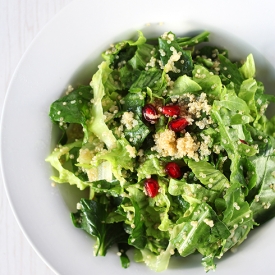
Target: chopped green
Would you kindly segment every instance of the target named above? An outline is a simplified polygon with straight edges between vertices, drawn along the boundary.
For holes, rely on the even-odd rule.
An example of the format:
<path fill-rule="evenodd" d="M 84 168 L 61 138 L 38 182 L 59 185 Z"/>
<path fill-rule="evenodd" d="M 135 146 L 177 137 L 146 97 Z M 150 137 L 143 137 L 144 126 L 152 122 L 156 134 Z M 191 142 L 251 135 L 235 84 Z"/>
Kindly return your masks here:
<path fill-rule="evenodd" d="M 134 249 L 134 261 L 145 263 L 153 271 L 162 271 L 168 268 L 171 257 L 177 256 L 186 257 L 194 253 L 201 253 L 201 262 L 206 272 L 216 268 L 215 261 L 232 248 L 241 245 L 252 229 L 275 217 L 275 117 L 267 118 L 266 110 L 270 103 L 275 103 L 275 97 L 265 93 L 264 84 L 256 79 L 256 66 L 252 54 L 248 55 L 244 62 L 232 62 L 228 50 L 207 45 L 211 33 L 204 31 L 192 37 L 177 37 L 173 32 L 167 32 L 157 38 L 148 40 L 139 30 L 137 39 L 118 42 L 102 54 L 104 61 L 100 64 L 89 85 L 70 89 L 64 96 L 52 103 L 49 115 L 52 121 L 57 124 L 62 132 L 62 137 L 53 151 L 46 159 L 56 171 L 50 179 L 61 184 L 67 183 L 89 191 L 89 198 L 83 197 L 77 205 L 77 212 L 71 213 L 72 223 L 96 239 L 94 255 L 104 256 L 112 245 L 117 245 L 119 258 L 123 268 L 130 267 L 130 259 L 127 254 L 130 249 Z"/>

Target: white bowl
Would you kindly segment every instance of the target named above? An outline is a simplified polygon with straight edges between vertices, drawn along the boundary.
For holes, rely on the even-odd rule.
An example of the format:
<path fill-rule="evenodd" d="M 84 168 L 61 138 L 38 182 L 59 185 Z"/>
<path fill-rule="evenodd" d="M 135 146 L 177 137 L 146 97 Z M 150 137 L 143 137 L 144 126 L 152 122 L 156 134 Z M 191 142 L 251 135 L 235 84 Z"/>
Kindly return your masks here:
<path fill-rule="evenodd" d="M 52 102 L 60 97 L 69 84 L 75 85 L 88 82 L 100 61 L 100 55 L 111 43 L 134 36 L 137 30 L 142 30 L 146 36 L 156 36 L 170 30 L 179 35 L 183 35 L 206 30 L 211 31 L 211 43 L 226 47 L 230 52 L 230 57 L 243 59 L 252 51 L 257 65 L 257 76 L 265 85 L 268 93 L 272 93 L 275 81 L 275 38 L 274 33 L 275 23 L 272 1 L 217 1 L 211 0 L 205 1 L 165 0 L 151 1 L 146 0 L 132 1 L 86 1 L 73 2 L 58 14 L 43 30 L 33 42 L 19 64 L 10 84 L 3 113 L 1 134 L 2 168 L 6 190 L 14 212 L 23 231 L 35 249 L 52 269 L 62 275 L 91 274 L 109 275 L 110 271 L 116 274 L 154 274 L 144 265 L 131 262 L 131 267 L 125 270 L 120 267 L 119 259 L 114 250 L 110 251 L 106 257 L 93 257 L 93 240 L 82 231 L 73 227 L 70 218 L 70 212 L 74 210 L 79 193 L 69 186 L 63 185 L 53 188 L 49 179 L 53 169 L 44 160 L 51 150 L 56 139 L 54 129 L 48 116 L 49 107 Z M 272 274 L 275 270 L 273 263 L 275 219 L 250 233 L 248 238 L 234 254 L 229 253 L 218 263 L 216 273 L 220 275 L 233 274 L 257 274 L 261 272 Z M 168 270 L 163 274 L 205 274 L 200 262 L 200 257 L 192 256 L 184 259 L 173 259 Z"/>

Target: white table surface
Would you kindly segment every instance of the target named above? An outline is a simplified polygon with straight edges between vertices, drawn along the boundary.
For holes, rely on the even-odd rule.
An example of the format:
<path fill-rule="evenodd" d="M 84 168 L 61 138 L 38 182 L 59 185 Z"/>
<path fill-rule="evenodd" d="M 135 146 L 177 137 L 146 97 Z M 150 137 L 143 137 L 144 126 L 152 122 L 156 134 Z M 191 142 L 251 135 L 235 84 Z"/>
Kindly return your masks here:
<path fill-rule="evenodd" d="M 2 112 L 4 98 L 12 75 L 20 59 L 36 35 L 61 9 L 73 0 L 0 0 L 0 112 Z M 0 275 L 51 275 L 55 274 L 42 260 L 36 253 L 26 239 L 18 225 L 13 214 L 6 195 L 1 176 L 0 179 Z"/>

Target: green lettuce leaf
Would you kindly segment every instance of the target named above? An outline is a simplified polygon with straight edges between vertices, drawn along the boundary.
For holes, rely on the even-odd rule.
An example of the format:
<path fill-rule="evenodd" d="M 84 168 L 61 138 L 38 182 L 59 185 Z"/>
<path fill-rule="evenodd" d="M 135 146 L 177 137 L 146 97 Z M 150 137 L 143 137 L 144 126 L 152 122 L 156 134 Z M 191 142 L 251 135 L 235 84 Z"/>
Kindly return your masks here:
<path fill-rule="evenodd" d="M 173 88 L 169 94 L 169 96 L 178 95 L 182 95 L 185 93 L 196 93 L 202 90 L 202 88 L 197 82 L 193 80 L 189 77 L 186 75 L 182 75 L 184 76 L 179 76 L 174 83 Z"/>
<path fill-rule="evenodd" d="M 170 179 L 169 184 L 168 191 L 171 195 L 176 196 L 181 196 L 184 200 L 184 201 L 189 203 L 191 204 L 198 203 L 198 204 L 203 202 L 214 203 L 219 194 L 218 192 L 211 190 L 206 188 L 200 184 L 191 183 L 187 183 L 185 179 L 178 180 L 174 179 Z"/>
<path fill-rule="evenodd" d="M 128 146 L 130 146 L 126 139 L 118 139 L 116 147 L 108 151 L 103 151 L 97 154 L 97 155 L 94 160 L 94 164 L 95 166 L 99 164 L 102 160 L 106 160 L 110 163 L 112 168 L 112 172 L 115 178 L 119 180 L 122 184 L 126 183 L 126 179 L 123 176 L 122 169 L 133 171 L 134 165 L 134 158 L 132 158 L 127 150 Z"/>
<path fill-rule="evenodd" d="M 152 56 L 152 52 L 154 48 L 154 46 L 146 43 L 137 46 L 137 49 L 134 55 L 128 62 L 133 68 L 134 69 L 144 70 L 147 64 Z"/>
<path fill-rule="evenodd" d="M 186 216 L 179 220 L 177 225 L 173 229 L 170 242 L 176 247 L 179 252 L 181 256 L 185 257 L 197 251 L 198 251 L 205 257 L 209 256 L 214 257 L 218 252 L 223 244 L 223 240 L 225 240 L 231 235 L 226 225 L 222 222 L 209 205 L 205 203 L 195 204 L 190 205 L 190 214 Z M 211 269 L 215 269 L 215 266 L 206 266 L 207 270 Z"/>
<path fill-rule="evenodd" d="M 58 172 L 58 176 L 51 176 L 52 180 L 58 183 L 68 183 L 71 185 L 75 185 L 81 190 L 83 190 L 90 185 L 89 182 L 81 180 L 80 178 L 76 176 L 74 172 L 67 169 L 62 166 L 61 159 L 62 157 L 69 158 L 70 152 L 73 148 L 80 148 L 82 145 L 82 141 L 76 141 L 76 142 L 69 144 L 64 145 L 57 148 L 46 158 L 46 161 L 50 163 L 56 170 Z"/>
<path fill-rule="evenodd" d="M 169 244 L 165 250 L 159 255 L 157 255 L 153 253 L 149 250 L 147 249 L 141 249 L 140 251 L 142 255 L 142 260 L 139 261 L 144 261 L 144 262 L 150 269 L 154 271 L 159 272 L 166 270 L 168 267 L 169 262 L 172 255 L 171 256 L 171 251 L 174 251 L 174 247 L 170 242 Z"/>
<path fill-rule="evenodd" d="M 256 69 L 254 59 L 252 54 L 249 54 L 246 59 L 246 60 L 242 66 L 239 69 L 240 72 L 245 79 L 254 78 L 256 73 Z"/>
<path fill-rule="evenodd" d="M 258 88 L 256 80 L 250 78 L 246 80 L 241 84 L 239 94 L 238 92 L 238 97 L 244 100 L 247 104 L 250 110 L 250 113 L 256 121 L 257 120 L 259 119 L 255 99 L 255 94 Z"/>
<path fill-rule="evenodd" d="M 115 61 L 118 63 L 118 62 L 127 61 L 131 59 L 136 50 L 136 46 L 140 46 L 146 42 L 146 38 L 145 37 L 141 31 L 138 31 L 138 37 L 136 41 L 132 40 L 126 40 L 119 42 L 114 45 L 108 50 L 102 53 L 102 57 L 107 61 L 111 63 Z M 130 50 L 131 54 L 129 56 L 129 52 Z M 129 51 L 129 47 L 131 48 Z M 115 57 L 118 56 L 118 58 Z M 127 50 L 128 47 L 128 52 Z"/>
<path fill-rule="evenodd" d="M 222 83 L 220 77 L 212 73 L 204 67 L 200 65 L 195 65 L 192 73 L 193 75 L 193 79 L 201 88 L 203 92 L 217 96 L 219 96 L 221 92 L 222 87 Z"/>
<path fill-rule="evenodd" d="M 275 155 L 269 156 L 258 156 L 252 157 L 251 161 L 255 168 L 256 176 L 256 186 L 255 188 L 257 191 L 252 202 L 250 206 L 251 210 L 252 210 L 255 221 L 261 224 L 274 217 L 275 215 L 274 208 L 275 210 L 275 186 L 274 181 L 275 175 L 274 171 L 275 163 Z"/>
<path fill-rule="evenodd" d="M 217 192 L 220 193 L 226 188 L 229 188 L 230 186 L 229 180 L 226 177 L 226 176 L 209 163 L 205 161 L 198 161 L 198 162 L 191 160 L 188 161 L 188 166 L 190 167 L 192 171 L 195 175 L 197 179 L 199 179 L 202 184 L 208 188 Z"/>
<path fill-rule="evenodd" d="M 159 159 L 156 157 L 150 157 L 137 168 L 137 171 L 138 181 L 140 181 L 143 179 L 147 178 L 152 175 L 166 176 L 165 175 L 165 173 L 164 168 L 161 163 Z"/>
<path fill-rule="evenodd" d="M 239 245 L 246 239 L 248 234 L 253 227 L 256 224 L 253 218 L 253 213 L 250 208 L 248 202 L 246 201 L 240 185 L 236 183 L 229 188 L 224 197 L 226 204 L 226 209 L 223 214 L 224 216 L 223 221 L 229 229 L 231 234 L 227 239 L 224 248 L 223 253 L 235 246 Z"/>
<path fill-rule="evenodd" d="M 109 75 L 112 71 L 109 67 L 108 62 L 103 62 L 99 65 L 99 69 L 93 76 L 91 83 L 94 93 L 94 97 L 93 99 L 94 103 L 91 110 L 91 118 L 88 126 L 88 130 L 95 134 L 99 139 L 105 143 L 108 148 L 114 148 L 116 145 L 116 139 L 111 130 L 107 126 L 105 122 L 105 117 L 103 113 L 102 100 L 105 94 L 104 84 L 107 80 Z"/>

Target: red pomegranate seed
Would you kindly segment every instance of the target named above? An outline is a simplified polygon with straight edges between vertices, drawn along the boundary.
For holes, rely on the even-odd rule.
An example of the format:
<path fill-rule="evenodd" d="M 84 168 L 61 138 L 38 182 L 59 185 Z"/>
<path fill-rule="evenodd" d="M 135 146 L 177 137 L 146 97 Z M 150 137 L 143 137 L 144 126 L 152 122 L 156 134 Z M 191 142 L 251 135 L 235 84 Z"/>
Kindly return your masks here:
<path fill-rule="evenodd" d="M 143 107 L 142 112 L 143 116 L 145 120 L 151 123 L 155 123 L 157 121 L 158 117 L 156 108 L 151 104 L 147 104 Z"/>
<path fill-rule="evenodd" d="M 167 116 L 178 116 L 180 113 L 180 107 L 177 105 L 172 105 L 170 106 L 163 106 L 162 109 L 162 113 Z"/>
<path fill-rule="evenodd" d="M 187 127 L 189 123 L 188 122 L 185 118 L 176 118 L 178 119 L 171 120 L 168 125 L 169 129 L 175 132 L 179 132 L 183 130 Z"/>
<path fill-rule="evenodd" d="M 241 140 L 240 138 L 240 142 L 244 144 L 248 144 L 245 140 Z"/>
<path fill-rule="evenodd" d="M 181 177 L 182 175 L 182 173 L 180 167 L 177 163 L 173 162 L 169 162 L 165 167 L 165 170 L 168 175 L 172 178 L 176 178 L 176 179 Z"/>
<path fill-rule="evenodd" d="M 152 198 L 156 196 L 157 195 L 159 190 L 159 186 L 157 180 L 150 178 L 145 180 L 144 184 L 146 191 L 147 195 Z"/>

